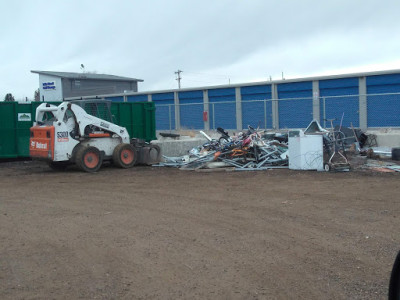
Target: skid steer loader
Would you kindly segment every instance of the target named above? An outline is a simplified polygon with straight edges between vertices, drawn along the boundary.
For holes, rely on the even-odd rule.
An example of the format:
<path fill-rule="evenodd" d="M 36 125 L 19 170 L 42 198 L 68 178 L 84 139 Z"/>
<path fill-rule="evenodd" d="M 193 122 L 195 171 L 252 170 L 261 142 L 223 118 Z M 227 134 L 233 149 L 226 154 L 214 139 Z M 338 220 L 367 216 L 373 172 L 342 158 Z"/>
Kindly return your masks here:
<path fill-rule="evenodd" d="M 136 139 L 131 140 L 128 131 L 124 128 L 113 123 L 110 111 L 110 105 L 104 100 L 64 102 L 57 106 L 45 103 L 38 106 L 36 112 L 36 121 L 30 129 L 30 153 L 31 159 L 46 160 L 51 168 L 59 170 L 65 169 L 68 165 L 75 164 L 85 172 L 97 172 L 104 161 L 108 160 L 113 162 L 116 166 L 123 168 L 130 168 L 139 162 L 143 164 L 151 164 L 159 162 L 161 155 L 159 146 L 142 142 Z M 108 107 L 108 111 L 103 109 L 101 115 L 96 108 L 102 105 Z M 89 113 L 83 108 L 83 104 L 92 109 Z"/>

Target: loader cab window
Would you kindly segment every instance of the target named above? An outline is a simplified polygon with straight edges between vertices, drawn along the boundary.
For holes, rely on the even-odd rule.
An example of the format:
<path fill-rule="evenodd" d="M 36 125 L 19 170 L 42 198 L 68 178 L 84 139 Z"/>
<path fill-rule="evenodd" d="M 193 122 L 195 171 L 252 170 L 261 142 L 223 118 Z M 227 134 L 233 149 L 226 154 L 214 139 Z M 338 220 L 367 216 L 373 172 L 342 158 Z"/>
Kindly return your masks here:
<path fill-rule="evenodd" d="M 64 115 L 63 120 L 64 123 L 67 123 L 70 118 L 73 118 L 74 114 L 73 113 L 70 109 L 67 109 Z"/>
<path fill-rule="evenodd" d="M 95 102 L 91 102 L 93 103 L 86 103 L 83 107 L 86 112 L 91 115 L 96 117 L 107 121 L 112 122 L 112 120 L 110 110 L 107 104 L 108 103 Z"/>
<path fill-rule="evenodd" d="M 45 112 L 43 115 L 42 120 L 39 120 L 43 123 L 47 125 L 53 125 L 51 124 L 55 121 L 55 117 L 52 112 Z"/>

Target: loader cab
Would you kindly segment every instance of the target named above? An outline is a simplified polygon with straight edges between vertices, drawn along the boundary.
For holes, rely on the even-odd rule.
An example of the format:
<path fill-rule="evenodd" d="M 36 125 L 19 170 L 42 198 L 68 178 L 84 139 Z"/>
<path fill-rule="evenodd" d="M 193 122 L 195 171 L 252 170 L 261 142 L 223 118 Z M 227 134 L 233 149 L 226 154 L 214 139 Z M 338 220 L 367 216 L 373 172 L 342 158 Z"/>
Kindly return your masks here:
<path fill-rule="evenodd" d="M 113 117 L 111 113 L 111 101 L 103 99 L 86 99 L 82 100 L 75 100 L 69 101 L 73 104 L 78 105 L 83 108 L 86 112 L 87 113 L 98 118 L 105 120 L 109 122 L 114 123 Z"/>

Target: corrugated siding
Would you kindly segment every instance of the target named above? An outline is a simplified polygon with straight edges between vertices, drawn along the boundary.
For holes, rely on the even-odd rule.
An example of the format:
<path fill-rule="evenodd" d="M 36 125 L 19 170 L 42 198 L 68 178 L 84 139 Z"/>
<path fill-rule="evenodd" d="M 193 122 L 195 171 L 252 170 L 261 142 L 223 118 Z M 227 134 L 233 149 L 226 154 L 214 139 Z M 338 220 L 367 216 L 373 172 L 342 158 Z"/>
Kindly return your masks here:
<path fill-rule="evenodd" d="M 111 111 L 114 117 L 114 122 L 119 125 L 125 127 L 128 131 L 131 138 L 139 138 L 144 140 L 149 141 L 156 139 L 155 130 L 155 115 L 154 102 L 146 102 L 138 102 L 112 103 L 111 107 Z"/>
<path fill-rule="evenodd" d="M 144 94 L 140 94 L 142 95 L 133 95 L 127 96 L 127 102 L 144 102 L 148 101 L 148 96 Z"/>
<path fill-rule="evenodd" d="M 196 90 L 198 91 L 179 92 L 180 114 L 180 124 L 181 128 L 192 129 L 204 129 L 203 113 L 204 109 L 203 100 L 203 90 Z"/>
<path fill-rule="evenodd" d="M 278 99 L 294 99 L 292 100 L 285 100 L 279 101 L 279 128 L 306 128 L 313 118 L 312 111 L 312 84 L 311 80 L 306 82 L 282 83 L 277 86 L 278 92 Z M 303 98 L 301 99 L 295 99 L 297 98 Z"/>
<path fill-rule="evenodd" d="M 272 128 L 272 101 L 251 101 L 254 100 L 262 100 L 271 99 L 271 85 L 257 85 L 255 86 L 247 86 L 241 87 L 242 109 L 242 124 L 245 129 L 249 124 L 255 128 L 259 127 L 261 128 Z"/>
<path fill-rule="evenodd" d="M 17 114 L 16 110 L 17 106 L 16 102 L 1 102 L 0 105 L 0 158 L 18 157 L 17 144 L 17 136 L 16 132 Z M 30 126 L 33 122 L 28 122 Z M 29 143 L 27 147 L 29 150 Z"/>
<path fill-rule="evenodd" d="M 358 78 L 344 78 L 342 79 L 325 80 L 319 81 L 320 99 L 320 109 L 321 123 L 323 123 L 324 119 L 336 119 L 335 124 L 339 124 L 343 115 L 343 126 L 350 127 L 352 122 L 354 127 L 359 127 L 359 87 Z M 349 96 L 347 97 L 333 97 L 335 96 Z M 325 117 L 324 114 L 324 102 L 325 104 Z M 331 124 L 327 123 L 325 124 L 329 125 Z"/>
<path fill-rule="evenodd" d="M 137 92 L 137 83 L 131 82 L 118 81 L 108 80 L 82 79 L 69 79 L 63 78 L 63 98 L 76 97 L 96 95 L 115 94 L 124 93 L 124 91 L 130 91 Z M 79 85 L 76 85 L 75 82 L 79 82 Z"/>
<path fill-rule="evenodd" d="M 172 92 L 170 93 L 161 93 L 152 95 L 152 100 L 155 104 L 156 108 L 156 126 L 157 130 L 166 130 L 175 129 L 175 114 L 174 97 L 174 93 Z"/>
<path fill-rule="evenodd" d="M 210 126 L 215 128 L 220 127 L 227 129 L 236 129 L 236 103 L 235 88 L 223 88 L 221 89 L 209 89 L 208 94 L 210 105 Z M 229 103 L 222 103 L 224 102 L 231 102 Z"/>
<path fill-rule="evenodd" d="M 400 126 L 400 99 L 399 95 L 382 95 L 378 96 L 367 96 L 367 117 L 368 127 L 383 127 Z M 388 93 L 400 93 L 400 74 L 393 74 L 389 75 L 370 76 L 366 78 L 367 90 L 367 94 Z"/>

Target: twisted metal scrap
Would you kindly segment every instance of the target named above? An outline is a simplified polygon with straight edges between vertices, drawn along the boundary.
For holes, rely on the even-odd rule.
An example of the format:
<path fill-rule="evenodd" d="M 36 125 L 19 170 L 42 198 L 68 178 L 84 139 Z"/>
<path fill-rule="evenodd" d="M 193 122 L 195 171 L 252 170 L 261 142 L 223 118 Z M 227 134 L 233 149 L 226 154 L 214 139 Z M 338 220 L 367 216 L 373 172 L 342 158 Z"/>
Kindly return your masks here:
<path fill-rule="evenodd" d="M 227 143 L 222 144 L 217 141 L 213 140 L 199 147 L 191 149 L 189 156 L 177 157 L 164 157 L 165 161 L 159 164 L 159 166 L 167 166 L 188 169 L 193 169 L 206 168 L 210 162 L 223 162 L 225 166 L 233 166 L 237 170 L 262 170 L 274 168 L 287 168 L 288 162 L 288 158 L 286 154 L 288 147 L 285 143 L 281 143 L 275 140 L 265 140 L 259 133 L 255 132 L 245 137 L 235 139 Z"/>

